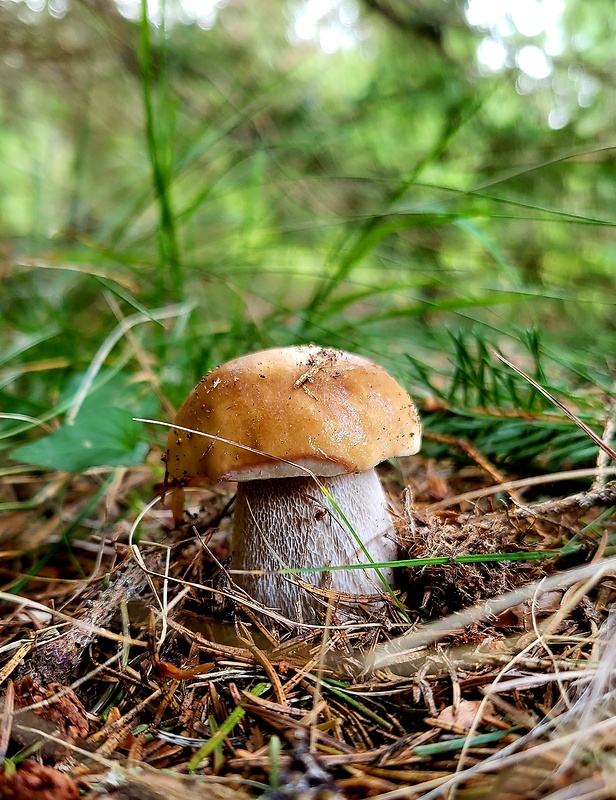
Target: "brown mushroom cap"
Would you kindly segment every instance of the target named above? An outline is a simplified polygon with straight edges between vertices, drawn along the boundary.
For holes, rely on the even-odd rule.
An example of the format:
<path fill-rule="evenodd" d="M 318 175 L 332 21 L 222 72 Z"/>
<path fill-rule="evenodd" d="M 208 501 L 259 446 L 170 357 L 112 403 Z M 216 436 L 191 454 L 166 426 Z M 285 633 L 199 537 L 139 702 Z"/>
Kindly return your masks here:
<path fill-rule="evenodd" d="M 224 438 L 269 454 L 272 458 L 174 428 L 170 430 L 166 459 L 168 477 L 180 485 L 204 479 L 239 481 L 304 476 L 306 467 L 321 476 L 364 471 L 391 457 L 412 455 L 418 451 L 421 443 L 421 429 L 417 411 L 406 391 L 381 367 L 365 358 L 339 350 L 304 345 L 262 351 L 232 360 L 209 372 L 191 392 L 177 413 L 176 425 Z"/>

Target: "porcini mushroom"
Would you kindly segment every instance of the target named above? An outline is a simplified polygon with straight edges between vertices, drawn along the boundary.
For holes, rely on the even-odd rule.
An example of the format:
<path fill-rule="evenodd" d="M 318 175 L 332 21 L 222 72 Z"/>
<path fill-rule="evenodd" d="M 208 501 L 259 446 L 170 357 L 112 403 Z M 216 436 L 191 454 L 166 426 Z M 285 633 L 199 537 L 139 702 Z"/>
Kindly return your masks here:
<path fill-rule="evenodd" d="M 265 574 L 238 574 L 237 581 L 255 600 L 292 618 L 313 616 L 318 600 L 289 575 L 274 574 L 283 567 L 304 568 L 369 563 L 365 550 L 375 563 L 395 560 L 398 549 L 388 502 L 374 467 L 388 458 L 416 454 L 421 444 L 421 428 L 416 408 L 405 390 L 381 367 L 366 358 L 335 349 L 304 345 L 260 351 L 231 361 L 209 372 L 189 394 L 178 412 L 169 436 L 166 460 L 168 485 L 178 487 L 210 480 L 238 481 L 232 543 L 232 570 L 264 570 Z M 302 580 L 323 588 L 356 595 L 375 594 L 384 588 L 374 568 L 300 574 Z M 339 506 L 356 535 L 345 524 L 310 473 L 315 474 Z M 221 437 L 221 441 L 186 432 L 183 428 Z M 392 570 L 382 569 L 381 576 L 391 583 Z"/>

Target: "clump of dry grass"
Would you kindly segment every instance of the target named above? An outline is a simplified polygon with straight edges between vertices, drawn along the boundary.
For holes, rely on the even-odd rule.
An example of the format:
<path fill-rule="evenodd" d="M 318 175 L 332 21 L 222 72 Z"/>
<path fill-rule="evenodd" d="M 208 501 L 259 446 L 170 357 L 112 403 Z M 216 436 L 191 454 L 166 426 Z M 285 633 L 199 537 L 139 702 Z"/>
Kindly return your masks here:
<path fill-rule="evenodd" d="M 403 584 L 408 587 L 409 603 L 427 617 L 441 616 L 475 604 L 490 597 L 504 594 L 521 583 L 527 583 L 546 573 L 550 568 L 546 562 L 480 561 L 474 564 L 456 563 L 456 556 L 473 554 L 518 553 L 527 551 L 531 537 L 537 540 L 541 538 L 534 530 L 535 521 L 508 519 L 504 514 L 460 515 L 434 514 L 414 521 L 406 544 L 409 559 L 423 559 L 446 556 L 451 560 L 448 564 L 409 569 Z"/>

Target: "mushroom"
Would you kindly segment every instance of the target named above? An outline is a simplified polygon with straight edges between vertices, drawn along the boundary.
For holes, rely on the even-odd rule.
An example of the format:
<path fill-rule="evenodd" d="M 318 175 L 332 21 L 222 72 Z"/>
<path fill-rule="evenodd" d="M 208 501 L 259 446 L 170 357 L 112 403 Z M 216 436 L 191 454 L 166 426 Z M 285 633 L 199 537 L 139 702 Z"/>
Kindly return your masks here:
<path fill-rule="evenodd" d="M 166 456 L 166 483 L 176 490 L 208 480 L 238 481 L 232 542 L 232 570 L 238 570 L 237 583 L 257 601 L 292 618 L 314 618 L 319 593 L 301 587 L 303 582 L 328 590 L 356 595 L 374 594 L 384 589 L 383 580 L 391 583 L 393 570 L 372 568 L 305 573 L 299 575 L 275 574 L 282 568 L 311 568 L 396 560 L 398 549 L 394 527 L 385 494 L 374 467 L 388 458 L 416 454 L 421 444 L 421 429 L 417 410 L 405 390 L 381 367 L 366 358 L 335 349 L 304 345 L 261 351 L 232 360 L 205 375 L 182 404 L 170 431 Z M 349 526 L 327 498 L 326 491 L 334 498 Z M 182 429 L 198 431 L 221 439 L 207 438 Z M 182 515 L 176 499 L 173 513 Z"/>

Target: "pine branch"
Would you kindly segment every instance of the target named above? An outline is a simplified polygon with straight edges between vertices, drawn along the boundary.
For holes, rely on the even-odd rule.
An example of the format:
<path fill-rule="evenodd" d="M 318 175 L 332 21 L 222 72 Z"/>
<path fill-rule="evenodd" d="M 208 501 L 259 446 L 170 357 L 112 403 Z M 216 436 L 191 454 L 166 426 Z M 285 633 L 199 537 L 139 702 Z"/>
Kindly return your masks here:
<path fill-rule="evenodd" d="M 533 330 L 522 336 L 520 352 L 516 360 L 523 362 L 531 379 L 527 380 L 524 373 L 513 372 L 506 363 L 493 355 L 492 350 L 499 351 L 482 333 L 474 332 L 448 332 L 449 368 L 436 372 L 415 358 L 408 356 L 413 381 L 424 392 L 424 400 L 419 403 L 427 432 L 437 435 L 426 446 L 438 458 L 451 451 L 437 438 L 465 439 L 493 463 L 545 470 L 553 467 L 591 465 L 597 458 L 597 445 L 586 432 L 587 427 L 600 439 L 604 406 L 593 384 L 579 385 L 560 377 L 558 384 L 552 385 L 547 376 L 554 373 L 554 364 L 547 368 L 539 334 Z M 553 395 L 563 398 L 569 408 L 576 408 L 575 419 L 560 411 L 549 399 Z M 581 429 L 575 420 L 583 422 Z"/>

